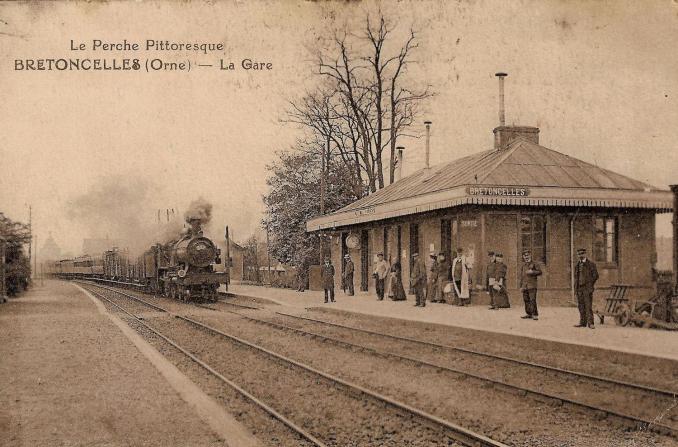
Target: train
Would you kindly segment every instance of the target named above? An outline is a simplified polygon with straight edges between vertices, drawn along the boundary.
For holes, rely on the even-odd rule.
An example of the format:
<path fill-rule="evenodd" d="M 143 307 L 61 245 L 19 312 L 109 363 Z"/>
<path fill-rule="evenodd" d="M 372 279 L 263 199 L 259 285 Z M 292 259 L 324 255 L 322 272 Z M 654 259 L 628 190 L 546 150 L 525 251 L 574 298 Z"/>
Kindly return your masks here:
<path fill-rule="evenodd" d="M 200 219 L 189 219 L 189 225 L 176 238 L 166 243 L 158 243 L 147 248 L 139 257 L 130 256 L 129 251 L 113 247 L 100 255 L 85 255 L 74 258 L 57 261 L 51 266 L 52 274 L 63 279 L 89 279 L 129 286 L 145 292 L 161 295 L 185 301 L 216 301 L 218 297 L 218 290 L 221 284 L 229 285 L 228 268 L 223 272 L 216 271 L 215 267 L 221 263 L 221 251 L 212 240 L 203 235 Z"/>

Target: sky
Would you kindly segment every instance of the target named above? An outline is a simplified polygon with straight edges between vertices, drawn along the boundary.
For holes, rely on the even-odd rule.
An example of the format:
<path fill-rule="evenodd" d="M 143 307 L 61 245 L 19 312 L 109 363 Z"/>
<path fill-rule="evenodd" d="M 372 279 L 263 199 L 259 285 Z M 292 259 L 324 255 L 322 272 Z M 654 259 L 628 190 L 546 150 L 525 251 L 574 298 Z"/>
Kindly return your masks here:
<path fill-rule="evenodd" d="M 437 94 L 427 102 L 414 131 L 422 132 L 424 119 L 432 120 L 431 159 L 433 165 L 493 147 L 492 129 L 498 124 L 496 71 L 506 71 L 506 123 L 539 126 L 542 145 L 662 188 L 677 182 L 678 62 L 674 52 L 678 34 L 678 1 L 512 1 L 299 2 L 290 0 L 277 2 L 216 1 L 212 2 L 0 3 L 0 210 L 15 220 L 28 220 L 28 206 L 32 206 L 34 232 L 43 240 L 50 233 L 62 249 L 78 255 L 84 237 L 112 237 L 121 226 L 143 231 L 156 224 L 157 209 L 175 208 L 180 213 L 200 196 L 214 205 L 210 234 L 220 237 L 226 224 L 235 240 L 244 240 L 261 225 L 268 164 L 275 162 L 276 152 L 290 147 L 301 134 L 301 129 L 282 120 L 288 103 L 318 85 L 314 62 L 319 40 L 331 35 L 332 29 L 355 25 L 380 9 L 393 24 L 396 41 L 412 27 L 418 32 L 417 62 L 407 75 L 413 85 L 430 84 Z M 16 59 L 75 58 L 133 58 L 191 62 L 192 71 L 15 71 Z M 144 43 L 146 39 L 222 43 L 225 49 L 207 54 L 180 51 L 146 52 L 91 50 L 93 39 Z M 404 175 L 423 167 L 423 138 L 402 141 L 406 149 Z M 238 65 L 244 57 L 273 64 L 271 71 L 219 70 L 220 59 Z M 658 217 L 658 234 L 670 234 L 670 215 Z M 71 51 L 71 42 L 87 44 L 84 51 Z"/>

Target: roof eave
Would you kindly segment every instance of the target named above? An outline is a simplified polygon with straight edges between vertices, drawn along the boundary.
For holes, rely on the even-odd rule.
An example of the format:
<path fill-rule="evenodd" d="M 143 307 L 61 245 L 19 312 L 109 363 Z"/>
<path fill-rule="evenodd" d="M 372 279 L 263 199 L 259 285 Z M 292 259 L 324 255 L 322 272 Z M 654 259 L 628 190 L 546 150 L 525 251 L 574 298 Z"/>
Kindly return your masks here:
<path fill-rule="evenodd" d="M 341 211 L 309 220 L 306 225 L 307 232 L 312 232 L 337 228 L 369 222 L 379 221 L 391 218 L 453 207 L 468 204 L 503 206 L 541 206 L 619 208 L 653 209 L 658 212 L 671 212 L 673 208 L 673 196 L 669 190 L 645 191 L 593 188 L 529 187 L 530 193 L 526 196 L 480 196 L 468 194 L 467 187 L 476 185 L 464 185 L 450 189 L 348 211 Z"/>

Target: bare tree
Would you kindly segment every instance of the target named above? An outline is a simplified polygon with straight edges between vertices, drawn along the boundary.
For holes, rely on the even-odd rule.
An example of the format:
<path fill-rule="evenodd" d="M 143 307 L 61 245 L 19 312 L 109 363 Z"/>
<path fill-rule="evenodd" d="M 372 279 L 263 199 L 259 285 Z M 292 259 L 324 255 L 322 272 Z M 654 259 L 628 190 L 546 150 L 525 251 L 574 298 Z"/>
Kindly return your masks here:
<path fill-rule="evenodd" d="M 290 108 L 287 113 L 286 121 L 296 123 L 307 127 L 311 132 L 308 139 L 298 142 L 296 146 L 307 152 L 318 152 L 321 156 L 321 171 L 323 175 L 321 189 L 321 202 L 323 202 L 326 186 L 324 180 L 327 176 L 331 160 L 337 158 L 344 166 L 349 175 L 347 179 L 357 198 L 363 197 L 364 193 L 363 173 L 369 168 L 365 166 L 363 154 L 358 151 L 359 143 L 359 137 L 355 130 L 353 115 L 348 113 L 345 98 L 329 88 L 324 88 L 312 93 L 307 93 L 299 102 L 290 102 Z"/>
<path fill-rule="evenodd" d="M 391 77 L 389 90 L 390 112 L 389 142 L 390 146 L 389 178 L 389 182 L 393 183 L 395 179 L 396 161 L 396 150 L 398 137 L 406 135 L 407 130 L 412 124 L 418 113 L 418 105 L 424 100 L 434 95 L 429 84 L 421 90 L 417 91 L 407 88 L 401 86 L 399 82 L 401 76 L 406 70 L 406 66 L 411 63 L 410 56 L 411 51 L 419 46 L 415 42 L 416 37 L 414 30 L 410 30 L 410 37 L 400 50 L 400 53 L 395 60 L 395 69 Z"/>
<path fill-rule="evenodd" d="M 388 179 L 391 184 L 394 180 L 396 161 L 395 155 L 398 137 L 403 136 L 417 115 L 419 102 L 433 95 L 429 86 L 418 90 L 411 86 L 406 86 L 404 78 L 408 65 L 414 63 L 411 54 L 417 47 L 415 30 L 410 30 L 407 38 L 397 51 L 387 51 L 393 40 L 392 28 L 381 14 L 376 22 L 366 19 L 363 32 L 354 38 L 346 31 L 335 33 L 331 48 L 320 52 L 318 59 L 319 73 L 331 81 L 335 88 L 330 98 L 337 94 L 341 96 L 344 108 L 334 108 L 338 118 L 342 118 L 344 125 L 339 127 L 339 133 L 348 138 L 353 147 L 338 145 L 344 156 L 351 156 L 365 173 L 369 190 L 373 192 L 385 186 L 383 153 L 388 147 L 389 151 Z"/>

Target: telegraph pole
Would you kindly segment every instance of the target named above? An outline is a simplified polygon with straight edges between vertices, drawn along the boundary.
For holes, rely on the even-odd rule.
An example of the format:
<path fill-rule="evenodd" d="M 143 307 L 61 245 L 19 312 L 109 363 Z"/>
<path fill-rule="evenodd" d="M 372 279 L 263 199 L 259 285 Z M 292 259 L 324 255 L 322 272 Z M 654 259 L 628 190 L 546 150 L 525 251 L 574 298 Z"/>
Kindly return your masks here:
<path fill-rule="evenodd" d="M 267 222 L 266 227 L 266 243 L 268 266 L 268 281 L 270 286 L 272 284 L 271 275 L 271 260 L 270 256 L 269 239 L 269 226 Z"/>
<path fill-rule="evenodd" d="M 34 279 L 37 279 L 38 277 L 37 263 L 38 257 L 38 236 L 36 233 L 35 238 L 35 247 L 34 266 L 33 275 Z"/>
<path fill-rule="evenodd" d="M 5 262 L 5 239 L 0 235 L 0 303 L 3 303 L 7 301 L 6 293 L 5 270 L 6 265 Z"/>
<path fill-rule="evenodd" d="M 29 205 L 29 218 L 28 225 L 29 233 L 31 236 L 29 240 L 28 254 L 29 262 L 29 267 L 30 269 L 32 258 L 32 211 L 32 207 L 33 206 Z"/>
<path fill-rule="evenodd" d="M 329 157 L 331 145 L 331 139 L 329 134 L 326 140 L 326 147 L 321 149 L 321 168 L 320 191 L 320 214 L 321 216 L 325 214 L 325 204 L 326 182 L 326 172 L 329 168 Z M 324 255 L 323 251 L 324 249 L 324 235 L 321 231 L 319 235 L 320 264 L 322 264 Z"/>
<path fill-rule="evenodd" d="M 228 286 L 230 283 L 230 269 L 231 265 L 230 254 L 230 242 L 229 227 L 225 225 L 225 245 L 224 266 L 224 270 L 226 274 L 226 288 L 228 291 Z"/>

